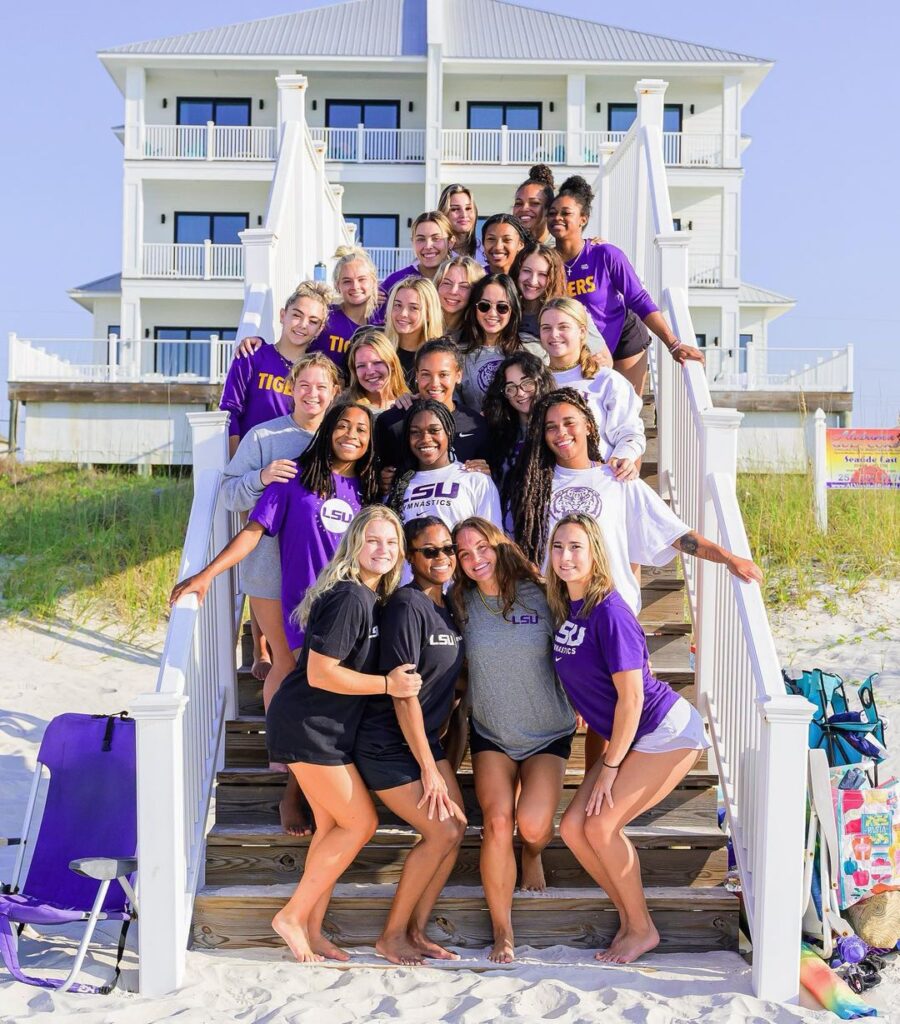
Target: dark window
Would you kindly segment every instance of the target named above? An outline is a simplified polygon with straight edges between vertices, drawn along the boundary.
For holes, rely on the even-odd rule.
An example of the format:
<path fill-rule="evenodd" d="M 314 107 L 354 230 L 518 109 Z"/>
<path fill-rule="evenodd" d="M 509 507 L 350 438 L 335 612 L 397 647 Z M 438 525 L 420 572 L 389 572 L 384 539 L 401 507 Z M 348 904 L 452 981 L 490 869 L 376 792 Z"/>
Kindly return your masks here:
<path fill-rule="evenodd" d="M 108 325 L 106 332 L 107 339 L 109 336 L 114 334 L 117 338 L 121 338 L 121 329 L 120 325 Z"/>
<path fill-rule="evenodd" d="M 175 212 L 175 243 L 203 243 L 207 238 L 215 244 L 240 244 L 239 232 L 248 227 L 249 215 L 244 213 Z"/>
<path fill-rule="evenodd" d="M 753 341 L 753 335 L 748 333 L 743 333 L 739 335 L 739 358 L 738 373 L 746 373 L 748 370 L 748 355 L 747 348 Z"/>
<path fill-rule="evenodd" d="M 707 344 L 707 337 L 705 333 L 695 333 L 695 339 L 697 347 L 701 349 L 705 349 Z"/>
<path fill-rule="evenodd" d="M 678 218 L 673 218 L 673 231 L 682 231 L 682 221 L 680 217 L 676 217 Z"/>
<path fill-rule="evenodd" d="M 399 219 L 397 215 L 346 214 L 345 221 L 356 225 L 356 239 L 358 244 L 367 248 L 394 248 L 398 246 Z"/>
<path fill-rule="evenodd" d="M 247 98 L 198 98 L 178 97 L 177 102 L 177 125 L 204 125 L 211 121 L 217 125 L 228 126 L 249 126 L 251 122 L 251 100 Z"/>
<path fill-rule="evenodd" d="M 355 128 L 360 124 L 368 128 L 394 129 L 399 128 L 400 114 L 400 101 L 378 101 L 326 100 L 325 127 L 346 128 Z"/>
<path fill-rule="evenodd" d="M 542 122 L 542 104 L 533 102 L 493 102 L 471 101 L 468 103 L 467 124 L 468 129 L 498 129 L 505 125 L 512 130 L 540 130 Z"/>
<path fill-rule="evenodd" d="M 154 338 L 158 340 L 175 341 L 184 341 L 184 344 L 169 344 L 154 346 L 154 371 L 170 377 L 187 372 L 203 377 L 209 376 L 209 346 L 207 342 L 213 334 L 224 340 L 236 340 L 236 328 L 156 327 L 154 331 Z"/>
<path fill-rule="evenodd" d="M 627 132 L 633 124 L 637 114 L 637 103 L 609 103 L 608 108 L 608 132 Z M 663 132 L 682 132 L 682 126 L 683 108 L 681 104 L 665 104 L 664 109 L 664 115 Z"/>

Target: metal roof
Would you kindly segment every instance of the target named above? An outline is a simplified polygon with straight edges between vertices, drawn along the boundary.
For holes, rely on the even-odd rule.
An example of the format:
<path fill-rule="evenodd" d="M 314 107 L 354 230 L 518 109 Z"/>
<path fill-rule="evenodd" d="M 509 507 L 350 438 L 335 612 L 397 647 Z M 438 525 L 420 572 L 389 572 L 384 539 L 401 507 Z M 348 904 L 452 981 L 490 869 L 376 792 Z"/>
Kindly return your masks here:
<path fill-rule="evenodd" d="M 102 52 L 109 55 L 144 54 L 194 56 L 206 55 L 245 56 L 425 57 L 427 47 L 427 0 L 350 0 L 342 3 L 232 25 L 110 48 Z M 565 62 L 693 63 L 769 63 L 761 58 L 566 16 L 498 0 L 443 0 L 445 31 L 444 56 L 450 58 L 508 60 L 551 60 Z"/>
<path fill-rule="evenodd" d="M 743 282 L 739 285 L 738 300 L 739 304 L 744 305 L 789 306 L 796 304 L 796 300 L 776 292 Z"/>
<path fill-rule="evenodd" d="M 115 273 L 75 287 L 70 292 L 106 294 L 117 294 L 121 293 L 121 273 Z"/>

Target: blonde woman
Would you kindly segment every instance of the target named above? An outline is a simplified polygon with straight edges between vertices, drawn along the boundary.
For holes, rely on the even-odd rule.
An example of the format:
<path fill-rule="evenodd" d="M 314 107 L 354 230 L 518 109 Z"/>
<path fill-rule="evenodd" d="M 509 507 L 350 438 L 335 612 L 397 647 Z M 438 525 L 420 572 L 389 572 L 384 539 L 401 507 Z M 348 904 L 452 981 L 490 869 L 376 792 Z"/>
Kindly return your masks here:
<path fill-rule="evenodd" d="M 380 291 L 387 296 L 395 285 L 402 280 L 411 277 L 421 277 L 429 280 L 433 279 L 439 266 L 450 254 L 454 240 L 453 228 L 445 215 L 439 211 L 429 211 L 419 215 L 413 222 L 411 229 L 411 239 L 415 260 L 411 264 L 392 273 L 382 282 Z M 386 304 L 379 307 L 372 319 L 373 323 L 379 324 L 384 323 L 388 308 Z"/>
<path fill-rule="evenodd" d="M 435 273 L 434 282 L 437 289 L 444 320 L 444 334 L 457 340 L 473 287 L 486 273 L 483 266 L 470 257 L 456 255 L 443 262 Z"/>
<path fill-rule="evenodd" d="M 438 204 L 439 211 L 446 215 L 451 224 L 454 233 L 453 254 L 460 256 L 468 256 L 483 264 L 485 259 L 483 249 L 476 232 L 478 212 L 471 190 L 467 186 L 457 183 L 446 186 L 442 192 Z"/>
<path fill-rule="evenodd" d="M 370 328 L 356 333 L 349 351 L 347 364 L 350 383 L 345 395 L 348 400 L 368 406 L 375 416 L 393 407 L 397 397 L 410 394 L 397 351 L 385 333 L 375 328 Z"/>
<path fill-rule="evenodd" d="M 396 349 L 408 387 L 413 388 L 415 383 L 415 353 L 424 342 L 442 334 L 443 316 L 438 294 L 432 282 L 423 277 L 407 276 L 396 283 L 388 294 L 385 333 Z"/>
<path fill-rule="evenodd" d="M 416 697 L 422 681 L 413 664 L 400 664 L 385 675 L 379 671 L 379 623 L 382 605 L 398 586 L 404 552 L 403 530 L 395 514 L 381 505 L 365 507 L 349 525 L 335 554 L 306 595 L 295 614 L 306 635 L 295 670 L 288 676 L 269 706 L 265 720 L 270 755 L 287 764 L 310 803 L 316 823 L 316 835 L 308 850 L 302 877 L 292 897 L 271 923 L 299 962 L 350 958 L 323 936 L 322 924 L 333 886 L 377 829 L 377 813 L 351 756 L 367 697 L 380 693 L 399 698 Z"/>
<path fill-rule="evenodd" d="M 547 598 L 556 629 L 553 647 L 556 672 L 571 702 L 592 729 L 608 741 L 602 759 L 589 770 L 562 819 L 559 833 L 584 868 L 611 898 L 619 914 L 619 929 L 609 946 L 595 955 L 599 961 L 628 964 L 658 945 L 659 936 L 650 917 L 643 890 L 637 853 L 624 831 L 628 824 L 657 804 L 673 790 L 709 745 L 698 711 L 650 672 L 646 640 L 634 612 L 616 590 L 600 527 L 590 515 L 575 512 L 560 519 L 550 537 L 550 568 L 547 579 Z"/>
<path fill-rule="evenodd" d="M 333 286 L 341 301 L 331 306 L 323 330 L 309 350 L 325 352 L 335 363 L 347 378 L 347 356 L 353 336 L 359 328 L 367 324 L 374 313 L 378 302 L 378 290 L 377 269 L 365 249 L 353 246 L 338 247 L 335 253 L 336 261 L 333 273 Z"/>

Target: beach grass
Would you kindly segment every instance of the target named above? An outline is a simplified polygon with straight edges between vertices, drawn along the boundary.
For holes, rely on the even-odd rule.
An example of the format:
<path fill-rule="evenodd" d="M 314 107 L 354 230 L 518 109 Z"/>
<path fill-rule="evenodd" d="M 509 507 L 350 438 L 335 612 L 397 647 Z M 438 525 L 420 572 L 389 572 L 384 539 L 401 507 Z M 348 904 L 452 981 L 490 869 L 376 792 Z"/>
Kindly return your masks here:
<path fill-rule="evenodd" d="M 52 464 L 22 465 L 8 459 L 0 463 L 0 616 L 24 614 L 37 618 L 58 617 L 64 601 L 68 615 L 84 616 L 96 613 L 115 616 L 122 626 L 135 631 L 158 624 L 166 610 L 166 599 L 175 580 L 191 501 L 191 480 L 184 470 L 156 471 L 153 477 L 138 476 L 131 468 L 95 470 Z"/>
<path fill-rule="evenodd" d="M 900 492 L 887 490 L 833 490 L 828 495 L 828 534 L 820 533 L 815 524 L 812 476 L 796 474 L 738 474 L 737 491 L 753 556 L 766 573 L 764 590 L 767 607 L 778 608 L 789 604 L 802 605 L 819 592 L 822 584 L 829 584 L 841 592 L 853 594 L 869 579 L 900 579 Z"/>

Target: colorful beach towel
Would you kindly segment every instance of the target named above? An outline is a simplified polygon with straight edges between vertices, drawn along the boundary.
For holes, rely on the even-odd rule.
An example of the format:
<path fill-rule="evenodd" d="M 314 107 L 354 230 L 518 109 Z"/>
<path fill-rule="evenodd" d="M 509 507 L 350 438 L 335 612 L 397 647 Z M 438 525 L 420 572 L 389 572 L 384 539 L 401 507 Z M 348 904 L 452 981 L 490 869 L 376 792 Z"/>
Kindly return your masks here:
<path fill-rule="evenodd" d="M 805 943 L 801 944 L 800 962 L 800 982 L 822 1005 L 826 1009 L 844 1020 L 850 1020 L 877 1016 L 877 1010 L 866 1003 L 852 991 L 848 984 L 825 963 L 811 946 Z"/>

